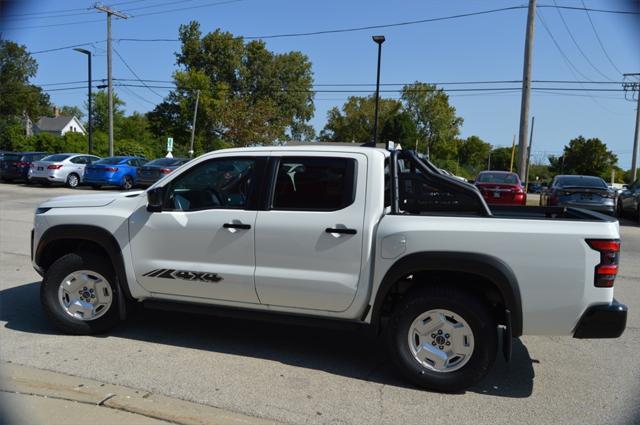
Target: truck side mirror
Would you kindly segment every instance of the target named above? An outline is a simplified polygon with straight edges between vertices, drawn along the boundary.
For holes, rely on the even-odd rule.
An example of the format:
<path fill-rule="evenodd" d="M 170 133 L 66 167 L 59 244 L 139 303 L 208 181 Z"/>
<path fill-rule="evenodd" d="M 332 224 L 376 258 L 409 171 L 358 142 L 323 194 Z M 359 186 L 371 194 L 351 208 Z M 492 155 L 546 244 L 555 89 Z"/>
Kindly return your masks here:
<path fill-rule="evenodd" d="M 163 196 L 163 187 L 157 187 L 147 191 L 147 197 L 148 201 L 147 210 L 150 212 L 162 212 Z"/>

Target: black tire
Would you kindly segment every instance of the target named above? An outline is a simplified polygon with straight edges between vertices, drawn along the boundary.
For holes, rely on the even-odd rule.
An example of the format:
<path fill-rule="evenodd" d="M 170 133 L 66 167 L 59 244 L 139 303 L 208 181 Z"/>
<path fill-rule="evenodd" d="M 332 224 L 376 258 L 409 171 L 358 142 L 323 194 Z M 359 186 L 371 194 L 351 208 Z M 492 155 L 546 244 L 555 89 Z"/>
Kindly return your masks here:
<path fill-rule="evenodd" d="M 102 186 L 101 185 L 93 184 L 91 185 L 92 189 L 97 190 L 101 189 Z"/>
<path fill-rule="evenodd" d="M 125 176 L 124 176 L 120 187 L 121 187 L 122 190 L 130 190 L 133 188 L 134 184 L 133 178 L 131 176 L 127 175 Z"/>
<path fill-rule="evenodd" d="M 30 186 L 34 185 L 35 182 L 32 180 L 31 179 L 27 179 L 26 181 L 26 185 Z"/>
<path fill-rule="evenodd" d="M 2 180 L 4 183 L 8 183 L 8 184 L 13 182 L 13 180 L 8 178 L 2 178 Z"/>
<path fill-rule="evenodd" d="M 428 390 L 451 393 L 458 393 L 479 382 L 489 371 L 495 361 L 497 349 L 497 324 L 482 301 L 468 292 L 459 289 L 440 287 L 427 287 L 412 291 L 404 296 L 393 312 L 386 330 L 386 340 L 391 359 L 401 374 L 415 384 Z M 421 364 L 414 358 L 408 341 L 409 329 L 414 320 L 421 314 L 433 309 L 445 309 L 457 314 L 467 322 L 473 333 L 474 343 L 473 351 L 467 363 L 458 370 L 442 372 L 430 369 Z"/>
<path fill-rule="evenodd" d="M 84 335 L 102 333 L 115 327 L 120 321 L 120 298 L 119 289 L 112 266 L 108 261 L 95 254 L 83 253 L 72 253 L 64 256 L 53 263 L 46 272 L 41 286 L 40 295 L 41 304 L 47 317 L 51 320 L 54 325 L 62 331 L 69 334 Z M 73 317 L 64 310 L 58 299 L 58 290 L 63 280 L 72 273 L 81 270 L 90 270 L 98 273 L 107 279 L 112 293 L 112 302 L 106 313 L 96 319 L 86 321 Z"/>
<path fill-rule="evenodd" d="M 74 189 L 78 187 L 80 183 L 80 178 L 78 174 L 74 173 L 70 173 L 67 178 L 66 181 L 66 186 L 70 188 Z"/>
<path fill-rule="evenodd" d="M 636 220 L 639 226 L 640 224 L 640 206 L 638 206 L 636 213 Z"/>

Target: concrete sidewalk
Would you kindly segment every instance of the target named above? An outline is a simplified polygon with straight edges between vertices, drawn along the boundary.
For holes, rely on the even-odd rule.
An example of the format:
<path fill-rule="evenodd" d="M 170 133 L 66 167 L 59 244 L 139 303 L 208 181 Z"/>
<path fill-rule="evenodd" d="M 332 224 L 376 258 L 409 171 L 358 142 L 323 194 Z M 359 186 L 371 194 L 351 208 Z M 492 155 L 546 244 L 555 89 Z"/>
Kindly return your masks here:
<path fill-rule="evenodd" d="M 11 363 L 0 363 L 0 424 L 85 424 L 89 423 L 98 425 L 103 424 L 174 424 L 197 425 L 207 424 L 220 425 L 252 425 L 275 424 L 273 422 L 212 407 L 159 395 L 122 386 L 107 384 L 92 380 L 80 378 Z"/>

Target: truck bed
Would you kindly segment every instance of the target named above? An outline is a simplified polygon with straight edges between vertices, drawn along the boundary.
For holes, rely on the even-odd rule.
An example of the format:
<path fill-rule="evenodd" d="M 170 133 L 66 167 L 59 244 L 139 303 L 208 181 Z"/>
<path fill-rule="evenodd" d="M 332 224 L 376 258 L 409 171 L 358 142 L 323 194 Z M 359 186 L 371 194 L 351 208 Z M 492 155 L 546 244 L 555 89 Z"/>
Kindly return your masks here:
<path fill-rule="evenodd" d="M 541 219 L 564 220 L 612 222 L 617 220 L 615 217 L 597 212 L 584 209 L 567 207 L 539 206 L 509 206 L 489 205 L 493 217 L 502 218 L 527 219 Z"/>

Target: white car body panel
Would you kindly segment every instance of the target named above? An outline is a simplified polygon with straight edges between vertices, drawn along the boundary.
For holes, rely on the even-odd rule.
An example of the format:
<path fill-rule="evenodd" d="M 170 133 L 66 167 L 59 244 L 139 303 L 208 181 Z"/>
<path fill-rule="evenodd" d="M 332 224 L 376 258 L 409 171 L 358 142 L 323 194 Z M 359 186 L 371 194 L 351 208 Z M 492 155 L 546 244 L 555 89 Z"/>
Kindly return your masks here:
<path fill-rule="evenodd" d="M 221 210 L 217 211 L 148 213 L 144 193 L 112 194 L 96 197 L 64 197 L 45 202 L 40 208 L 52 208 L 35 216 L 34 247 L 46 229 L 63 224 L 83 224 L 100 227 L 114 235 L 122 251 L 130 293 L 138 300 L 159 299 L 293 313 L 330 318 L 371 321 L 371 309 L 381 282 L 392 265 L 410 253 L 441 251 L 485 254 L 499 259 L 512 269 L 517 279 L 522 301 L 523 334 L 570 335 L 582 313 L 591 305 L 611 303 L 614 289 L 593 287 L 594 268 L 599 261 L 599 253 L 586 246 L 585 238 L 618 239 L 618 222 L 483 217 L 390 215 L 384 205 L 384 161 L 390 153 L 381 149 L 342 146 L 308 146 L 231 149 L 207 154 L 178 169 L 151 188 L 166 184 L 194 165 L 212 158 L 243 155 L 268 156 L 345 156 L 358 158 L 356 201 L 350 206 L 337 212 Z M 218 273 L 234 286 L 180 282 L 181 291 L 167 282 L 159 283 L 145 280 L 143 274 L 159 268 Z M 220 228 L 222 222 L 233 219 L 252 224 L 251 231 L 239 235 Z M 339 224 L 358 230 L 357 235 L 335 237 L 324 232 L 325 228 Z M 244 259 L 238 265 L 238 254 Z"/>

